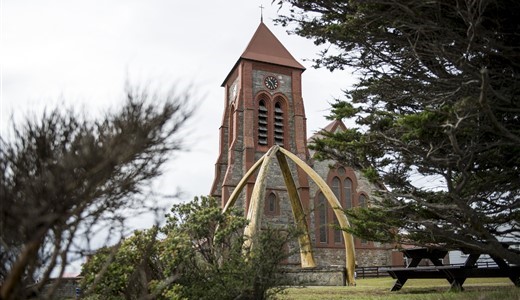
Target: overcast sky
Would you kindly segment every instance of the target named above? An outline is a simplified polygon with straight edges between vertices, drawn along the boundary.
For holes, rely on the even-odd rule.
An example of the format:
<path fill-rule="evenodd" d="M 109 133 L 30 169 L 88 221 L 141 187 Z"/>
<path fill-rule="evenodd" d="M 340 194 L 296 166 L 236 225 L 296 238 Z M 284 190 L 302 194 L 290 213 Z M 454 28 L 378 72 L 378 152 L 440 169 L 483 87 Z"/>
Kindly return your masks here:
<path fill-rule="evenodd" d="M 312 70 L 310 59 L 314 58 L 319 49 L 309 40 L 285 33 L 287 29 L 275 25 L 272 21 L 277 15 L 277 6 L 271 6 L 271 0 L 235 0 L 219 1 L 137 0 L 0 0 L 2 6 L 0 20 L 1 97 L 0 116 L 1 132 L 4 136 L 12 115 L 16 120 L 28 114 L 41 112 L 46 107 L 71 106 L 94 115 L 120 105 L 126 78 L 135 83 L 151 82 L 163 86 L 178 85 L 181 91 L 190 84 L 199 101 L 197 113 L 191 122 L 190 135 L 185 139 L 191 151 L 176 155 L 168 167 L 166 174 L 157 181 L 157 186 L 167 194 L 180 189 L 185 193 L 183 199 L 190 199 L 194 196 L 208 194 L 212 183 L 219 145 L 218 136 L 224 101 L 224 91 L 221 84 L 245 48 L 260 22 L 260 5 L 264 6 L 264 22 L 299 62 L 307 68 L 303 75 L 303 91 L 309 135 L 329 123 L 324 117 L 333 98 L 342 96 L 341 90 L 351 85 L 353 76 L 346 72 L 331 74 L 328 70 Z"/>

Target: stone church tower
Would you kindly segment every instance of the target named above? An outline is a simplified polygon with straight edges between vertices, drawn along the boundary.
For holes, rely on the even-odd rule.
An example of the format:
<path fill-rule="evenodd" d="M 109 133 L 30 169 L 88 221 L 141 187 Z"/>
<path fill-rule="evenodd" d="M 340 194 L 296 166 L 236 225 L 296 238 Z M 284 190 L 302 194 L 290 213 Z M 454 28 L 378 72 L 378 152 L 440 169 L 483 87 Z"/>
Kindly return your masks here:
<path fill-rule="evenodd" d="M 221 199 L 223 207 L 242 177 L 258 159 L 274 145 L 278 145 L 293 153 L 312 167 L 329 185 L 344 208 L 369 204 L 371 193 L 382 187 L 371 185 L 356 169 L 330 161 L 314 161 L 307 146 L 306 119 L 302 94 L 301 77 L 305 69 L 289 52 L 262 21 L 246 48 L 225 79 L 222 85 L 225 89 L 224 110 L 220 132 L 220 152 L 216 163 L 214 184 L 211 189 L 211 195 Z M 345 265 L 345 251 L 341 231 L 333 229 L 335 221 L 332 209 L 326 205 L 325 199 L 315 184 L 297 167 L 292 164 L 291 169 L 309 223 L 309 227 L 317 264 L 322 266 Z M 282 226 L 294 223 L 288 195 L 277 164 L 274 160 L 267 182 L 262 222 Z M 382 265 L 392 264 L 390 247 L 355 239 L 356 255 L 359 266 Z M 247 211 L 254 183 L 254 177 L 248 183 L 237 205 Z M 347 129 L 341 121 L 334 121 L 322 130 L 333 131 Z M 299 262 L 299 255 L 288 259 L 290 264 Z"/>

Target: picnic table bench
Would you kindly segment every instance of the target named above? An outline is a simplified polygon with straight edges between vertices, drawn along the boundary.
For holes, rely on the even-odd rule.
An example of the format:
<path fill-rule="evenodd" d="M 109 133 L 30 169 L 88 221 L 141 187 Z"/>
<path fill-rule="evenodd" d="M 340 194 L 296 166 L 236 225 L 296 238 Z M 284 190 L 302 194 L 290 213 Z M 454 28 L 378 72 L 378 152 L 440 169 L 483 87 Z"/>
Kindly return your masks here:
<path fill-rule="evenodd" d="M 396 281 L 391 291 L 399 291 L 408 279 L 444 278 L 450 283 L 452 290 L 463 290 L 463 284 L 467 278 L 507 277 L 518 287 L 520 287 L 520 266 L 509 266 L 503 259 L 492 256 L 490 257 L 496 262 L 497 267 L 478 268 L 476 263 L 482 253 L 476 251 L 462 250 L 469 255 L 464 264 L 456 266 L 447 266 L 443 265 L 441 259 L 447 254 L 447 250 L 426 248 L 414 248 L 402 250 L 405 256 L 411 259 L 410 263 L 404 268 L 391 268 L 385 269 Z M 435 266 L 418 266 L 422 259 L 430 260 Z"/>

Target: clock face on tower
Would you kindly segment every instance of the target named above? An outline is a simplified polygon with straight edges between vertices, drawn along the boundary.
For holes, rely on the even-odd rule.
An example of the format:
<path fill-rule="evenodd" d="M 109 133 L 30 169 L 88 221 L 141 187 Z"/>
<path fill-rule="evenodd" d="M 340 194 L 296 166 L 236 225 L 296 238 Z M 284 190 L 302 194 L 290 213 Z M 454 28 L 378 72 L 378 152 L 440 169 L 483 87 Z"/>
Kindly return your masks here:
<path fill-rule="evenodd" d="M 276 77 L 272 76 L 266 76 L 264 79 L 264 84 L 267 88 L 271 90 L 275 90 L 279 85 L 278 79 Z"/>

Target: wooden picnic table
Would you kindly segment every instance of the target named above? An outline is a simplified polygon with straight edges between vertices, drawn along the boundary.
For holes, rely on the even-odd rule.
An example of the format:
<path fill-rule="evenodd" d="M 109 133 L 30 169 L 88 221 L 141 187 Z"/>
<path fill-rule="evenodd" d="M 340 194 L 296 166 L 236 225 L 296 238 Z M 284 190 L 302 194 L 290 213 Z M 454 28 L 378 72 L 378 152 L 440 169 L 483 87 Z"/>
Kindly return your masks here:
<path fill-rule="evenodd" d="M 508 277 L 516 286 L 520 287 L 520 266 L 511 266 L 505 261 L 499 257 L 491 256 L 497 265 L 497 267 L 478 268 L 476 264 L 483 252 L 464 249 L 461 250 L 469 256 L 463 265 L 452 266 L 450 265 L 443 265 L 441 260 L 449 251 L 436 248 L 414 248 L 402 250 L 403 254 L 411 260 L 405 268 L 390 268 L 386 270 L 396 281 L 391 291 L 399 291 L 408 279 L 444 278 L 450 282 L 452 290 L 463 290 L 463 285 L 466 279 L 473 277 L 477 278 L 496 277 Z M 423 259 L 429 260 L 435 265 L 424 267 L 418 266 Z"/>
<path fill-rule="evenodd" d="M 428 260 L 432 262 L 436 266 L 443 266 L 442 260 L 448 252 L 447 250 L 436 248 L 429 248 L 423 247 L 421 248 L 415 248 L 405 249 L 401 250 L 404 256 L 411 259 L 406 267 L 408 268 L 417 267 L 422 260 Z"/>

